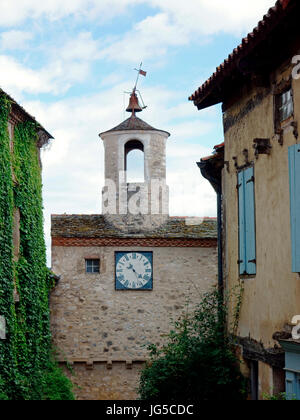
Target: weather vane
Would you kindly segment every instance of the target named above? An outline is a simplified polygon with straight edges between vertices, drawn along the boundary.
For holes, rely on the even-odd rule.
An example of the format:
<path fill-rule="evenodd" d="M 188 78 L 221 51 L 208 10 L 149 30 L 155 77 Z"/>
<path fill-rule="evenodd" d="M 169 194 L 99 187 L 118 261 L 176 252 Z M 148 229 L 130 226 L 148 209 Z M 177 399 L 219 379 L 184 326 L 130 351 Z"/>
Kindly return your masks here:
<path fill-rule="evenodd" d="M 128 112 L 132 112 L 134 116 L 135 112 L 140 112 L 147 107 L 144 102 L 140 92 L 141 91 L 137 90 L 137 85 L 139 80 L 139 76 L 141 75 L 145 77 L 146 77 L 147 73 L 146 71 L 142 70 L 142 64 L 141 62 L 139 69 L 135 68 L 134 70 L 137 71 L 137 78 L 133 89 L 132 92 L 126 92 L 125 90 L 124 94 L 129 94 L 130 96 L 130 100 L 129 105 L 126 110 Z M 138 94 L 142 104 L 142 107 L 140 106 L 137 94 Z M 124 117 L 125 115 L 125 110 L 124 112 Z"/>
<path fill-rule="evenodd" d="M 137 86 L 139 79 L 140 75 L 146 77 L 147 73 L 146 71 L 142 70 L 142 63 L 141 61 L 139 69 L 136 68 L 133 70 L 137 71 L 137 78 L 132 92 L 124 92 L 131 94 L 131 93 L 135 94 L 137 92 L 139 94 L 143 107 L 142 105 L 142 109 L 148 108 L 147 107 L 144 103 L 143 99 L 139 90 L 137 90 Z"/>
<path fill-rule="evenodd" d="M 141 61 L 140 68 L 138 69 L 135 68 L 134 70 L 138 72 L 136 81 L 133 91 L 136 91 L 137 86 L 140 74 L 141 76 L 142 74 L 145 78 L 147 74 L 148 73 L 143 70 L 142 69 L 142 63 Z"/>

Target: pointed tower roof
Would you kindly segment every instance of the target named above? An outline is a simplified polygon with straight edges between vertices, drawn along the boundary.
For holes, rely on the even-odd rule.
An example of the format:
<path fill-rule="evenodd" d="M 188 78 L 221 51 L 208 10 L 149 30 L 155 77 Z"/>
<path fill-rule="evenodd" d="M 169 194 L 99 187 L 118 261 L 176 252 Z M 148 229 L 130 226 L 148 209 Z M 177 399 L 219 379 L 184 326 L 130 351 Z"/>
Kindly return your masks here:
<path fill-rule="evenodd" d="M 103 134 L 118 131 L 132 131 L 136 130 L 149 131 L 158 131 L 166 133 L 170 136 L 170 133 L 169 133 L 164 130 L 157 129 L 151 126 L 150 125 L 134 115 L 131 116 L 131 117 L 127 119 L 117 126 L 100 134 L 100 136 Z"/>
<path fill-rule="evenodd" d="M 134 130 L 143 131 L 157 131 L 166 133 L 169 137 L 171 134 L 163 130 L 157 129 L 151 126 L 140 118 L 136 117 L 135 112 L 140 112 L 144 109 L 140 105 L 136 93 L 136 89 L 134 88 L 131 94 L 128 107 L 127 107 L 126 111 L 132 113 L 131 117 L 127 119 L 120 124 L 113 128 L 104 132 L 100 133 L 100 137 L 103 134 L 120 131 L 136 131 Z"/>

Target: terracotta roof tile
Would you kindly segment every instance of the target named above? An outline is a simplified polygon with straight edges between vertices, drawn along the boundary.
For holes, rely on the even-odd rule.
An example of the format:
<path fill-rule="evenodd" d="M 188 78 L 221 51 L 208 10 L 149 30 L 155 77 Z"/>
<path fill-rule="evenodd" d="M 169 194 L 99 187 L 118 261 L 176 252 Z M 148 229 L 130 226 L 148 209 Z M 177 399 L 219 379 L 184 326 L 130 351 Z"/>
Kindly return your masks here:
<path fill-rule="evenodd" d="M 290 4 L 298 2 L 296 0 L 278 0 L 273 8 L 271 8 L 266 15 L 264 15 L 263 20 L 258 23 L 257 27 L 244 38 L 239 46 L 237 46 L 224 62 L 218 67 L 213 75 L 189 97 L 189 100 L 194 101 L 194 105 L 199 105 L 204 99 L 208 97 L 214 88 L 219 85 L 220 81 L 224 79 L 233 69 L 237 64 L 240 59 L 246 55 L 255 47 L 260 43 L 262 39 L 266 37 L 278 23 L 285 14 L 286 9 Z"/>
<path fill-rule="evenodd" d="M 217 150 L 225 146 L 225 144 L 223 141 L 222 143 L 214 146 L 214 149 Z"/>

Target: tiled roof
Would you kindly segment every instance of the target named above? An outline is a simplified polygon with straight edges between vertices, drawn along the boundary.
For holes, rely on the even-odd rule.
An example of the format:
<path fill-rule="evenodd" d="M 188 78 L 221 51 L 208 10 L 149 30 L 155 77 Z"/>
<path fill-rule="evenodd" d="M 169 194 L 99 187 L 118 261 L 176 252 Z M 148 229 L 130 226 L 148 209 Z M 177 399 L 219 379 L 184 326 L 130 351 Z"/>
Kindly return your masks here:
<path fill-rule="evenodd" d="M 214 150 L 218 151 L 218 150 L 223 148 L 225 146 L 225 142 L 223 142 L 219 144 L 214 146 Z"/>
<path fill-rule="evenodd" d="M 103 134 L 116 131 L 126 131 L 133 130 L 152 131 L 159 131 L 167 133 L 169 136 L 170 134 L 165 131 L 157 129 L 151 126 L 147 123 L 145 122 L 141 119 L 137 117 L 133 114 L 130 118 L 127 119 L 117 126 L 105 132 L 100 134 L 100 136 Z"/>
<path fill-rule="evenodd" d="M 223 143 L 219 144 L 215 146 L 214 145 L 214 150 L 213 154 L 205 157 L 201 158 L 201 162 L 210 161 L 208 160 L 217 159 L 219 158 L 219 153 L 223 151 L 221 150 L 224 149 L 225 145 L 224 141 Z"/>
<path fill-rule="evenodd" d="M 217 222 L 215 218 L 204 218 L 202 224 L 194 224 L 193 218 L 172 217 L 164 224 L 153 231 L 146 231 L 133 233 L 129 233 L 121 231 L 106 221 L 103 215 L 52 215 L 52 222 L 51 233 L 52 237 L 79 238 L 146 238 L 144 237 L 153 238 L 217 238 Z M 190 219 L 191 223 L 188 222 Z"/>
<path fill-rule="evenodd" d="M 243 39 L 241 44 L 236 48 L 233 51 L 228 57 L 220 66 L 216 68 L 216 72 L 200 87 L 188 98 L 200 109 L 206 106 L 201 106 L 201 102 L 203 101 L 212 94 L 213 90 L 221 85 L 225 78 L 232 76 L 232 72 L 237 66 L 240 60 L 246 56 L 266 38 L 284 17 L 287 13 L 288 6 L 295 4 L 300 0 L 278 0 L 274 7 L 270 8 L 268 12 L 258 24 L 256 28 Z M 218 103 L 216 100 L 214 103 Z"/>

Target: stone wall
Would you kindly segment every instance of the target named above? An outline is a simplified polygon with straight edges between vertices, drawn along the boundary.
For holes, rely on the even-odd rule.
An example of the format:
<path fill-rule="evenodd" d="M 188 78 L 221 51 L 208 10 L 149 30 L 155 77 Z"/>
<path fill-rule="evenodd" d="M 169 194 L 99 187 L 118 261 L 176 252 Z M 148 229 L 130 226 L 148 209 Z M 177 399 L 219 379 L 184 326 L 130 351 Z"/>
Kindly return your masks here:
<path fill-rule="evenodd" d="M 126 398 L 136 398 L 136 387 L 140 365 L 147 357 L 146 343 L 161 344 L 171 327 L 170 320 L 177 319 L 186 310 L 191 311 L 200 300 L 202 292 L 209 290 L 217 281 L 217 251 L 215 247 L 206 248 L 198 247 L 158 247 L 154 248 L 133 246 L 124 248 L 117 247 L 77 246 L 52 246 L 52 269 L 61 278 L 51 296 L 51 320 L 54 344 L 60 351 L 60 359 L 73 363 L 77 377 L 75 381 L 82 387 L 77 393 L 79 398 L 86 399 L 87 395 L 92 399 L 123 399 L 126 393 Z M 114 267 L 115 251 L 153 251 L 153 291 L 115 291 Z M 100 258 L 100 274 L 85 274 L 85 258 Z"/>
<path fill-rule="evenodd" d="M 78 362 L 71 365 L 71 370 L 66 368 L 64 369 L 67 375 L 72 381 L 74 385 L 74 391 L 78 400 L 136 400 L 138 396 L 138 391 L 140 373 L 144 363 L 130 363 L 122 362 L 104 363 L 104 362 L 89 364 L 82 362 Z M 62 364 L 63 368 L 66 365 Z"/>
<path fill-rule="evenodd" d="M 238 230 L 237 170 L 234 166 L 233 157 L 237 157 L 237 164 L 242 166 L 245 162 L 244 148 L 248 150 L 248 160 L 254 163 L 257 261 L 257 274 L 251 278 L 246 278 L 244 283 L 245 289 L 239 327 L 239 335 L 244 338 L 249 336 L 258 342 L 262 342 L 266 348 L 273 347 L 276 343 L 272 338 L 274 332 L 282 330 L 295 314 L 299 314 L 300 290 L 299 275 L 291 272 L 290 204 L 289 181 L 288 147 L 295 144 L 297 140 L 292 125 L 287 125 L 283 132 L 283 145 L 281 145 L 275 132 L 273 107 L 274 103 L 274 95 L 272 90 L 264 90 L 255 87 L 251 91 L 227 110 L 223 118 L 232 118 L 236 122 L 227 130 L 225 138 L 225 160 L 230 163 L 229 172 L 224 169 L 224 202 L 226 209 L 226 264 L 225 271 L 228 287 L 233 287 L 239 278 L 239 267 L 237 263 L 239 257 Z M 254 138 L 262 138 L 269 139 L 272 147 L 270 155 L 262 154 L 255 158 L 253 144 Z M 284 65 L 271 76 L 275 86 L 290 78 L 292 67 Z M 295 121 L 299 121 L 300 113 L 300 80 L 291 80 L 294 94 Z M 250 100 L 261 96 L 260 103 L 255 102 L 255 107 L 248 112 L 244 111 Z"/>
<path fill-rule="evenodd" d="M 292 273 L 289 179 L 288 147 L 299 142 L 298 134 L 289 120 L 282 130 L 281 136 L 276 131 L 274 116 L 274 96 L 277 87 L 290 80 L 293 89 L 294 105 L 294 122 L 300 122 L 300 80 L 291 79 L 292 66 L 286 63 L 271 75 L 272 88 L 251 87 L 241 98 L 228 108 L 224 114 L 225 136 L 225 161 L 230 163 L 228 168 L 223 170 L 223 181 L 224 203 L 226 214 L 225 229 L 226 233 L 225 260 L 224 273 L 228 289 L 233 289 L 241 278 L 244 286 L 243 300 L 240 314 L 239 327 L 237 333 L 239 337 L 248 337 L 262 345 L 264 349 L 272 349 L 279 344 L 273 338 L 274 332 L 284 330 L 285 325 L 289 323 L 294 315 L 300 313 L 300 289 L 299 274 Z M 237 173 L 236 163 L 240 167 L 247 164 L 246 158 L 254 164 L 255 184 L 256 249 L 257 259 L 257 273 L 253 276 L 239 276 L 239 256 Z M 270 367 L 259 364 L 259 379 L 260 393 L 269 393 L 272 386 L 270 378 Z M 270 154 L 261 154 L 256 157 L 254 153 L 253 142 L 257 139 L 269 139 L 271 147 Z M 246 148 L 248 156 L 244 153 Z"/>

